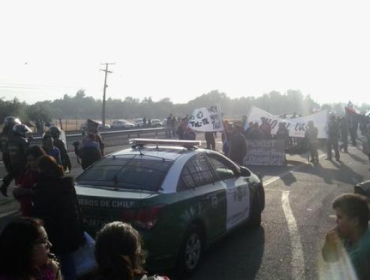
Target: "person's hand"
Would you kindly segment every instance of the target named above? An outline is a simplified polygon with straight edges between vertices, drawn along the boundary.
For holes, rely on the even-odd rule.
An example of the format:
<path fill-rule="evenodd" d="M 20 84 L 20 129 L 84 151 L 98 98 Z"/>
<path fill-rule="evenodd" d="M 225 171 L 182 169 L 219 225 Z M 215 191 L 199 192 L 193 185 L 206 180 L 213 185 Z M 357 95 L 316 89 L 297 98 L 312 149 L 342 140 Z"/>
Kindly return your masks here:
<path fill-rule="evenodd" d="M 340 243 L 341 239 L 339 231 L 337 227 L 333 227 L 327 232 L 326 236 L 326 240 L 330 245 L 334 246 Z"/>

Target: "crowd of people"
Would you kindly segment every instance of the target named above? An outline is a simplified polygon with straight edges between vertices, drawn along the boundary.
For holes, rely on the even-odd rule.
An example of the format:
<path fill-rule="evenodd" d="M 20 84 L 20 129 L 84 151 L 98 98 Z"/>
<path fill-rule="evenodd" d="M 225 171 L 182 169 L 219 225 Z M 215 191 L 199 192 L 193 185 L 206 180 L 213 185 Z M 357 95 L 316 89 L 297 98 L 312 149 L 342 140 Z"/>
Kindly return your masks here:
<path fill-rule="evenodd" d="M 31 130 L 14 117 L 8 117 L 5 121 L 4 129 L 0 137 L 1 141 L 1 149 L 5 166 L 8 173 L 0 189 L 4 196 L 8 196 L 8 187 L 14 178 L 13 196 L 20 202 L 21 218 L 17 218 L 5 227 L 0 236 L 0 280 L 26 279 L 45 280 L 63 279 L 68 280 L 74 280 L 78 278 L 74 254 L 86 243 L 80 211 L 73 177 L 66 175 L 65 171 L 72 168 L 64 142 L 59 139 L 58 134 L 62 131 L 57 127 L 50 127 L 48 132 L 42 138 L 42 146 L 31 145 L 31 140 L 27 138 L 27 134 Z M 98 266 L 96 278 L 101 280 L 126 279 L 168 279 L 165 277 L 147 277 L 143 266 L 145 259 L 141 249 L 141 239 L 137 231 L 127 224 L 116 222 L 105 226 L 97 236 L 96 245 L 96 259 Z M 81 160 L 81 164 L 84 169 L 104 155 L 104 144 L 97 130 L 98 123 L 88 119 L 88 127 L 87 132 L 81 144 L 75 143 L 75 153 Z"/>
<path fill-rule="evenodd" d="M 28 136 L 30 129 L 14 117 L 6 117 L 0 139 L 2 157 L 7 173 L 1 186 L 1 193 L 7 197 L 9 184 L 14 180 L 16 186 L 13 190 L 13 195 L 20 203 L 21 217 L 14 220 L 7 225 L 0 235 L 0 280 L 28 279 L 43 280 L 75 280 L 77 276 L 74 254 L 86 241 L 73 178 L 65 174 L 73 168 L 65 144 L 60 138 L 62 131 L 53 125 L 42 138 L 42 146 L 32 145 L 32 138 Z M 369 268 L 366 264 L 370 261 L 370 232 L 368 226 L 370 215 L 367 201 L 359 195 L 345 195 L 336 199 L 332 204 L 337 216 L 337 226 L 328 232 L 322 252 L 325 261 L 331 262 L 341 260 L 345 251 L 351 261 L 354 270 L 360 279 L 366 279 L 370 274 Z M 144 269 L 145 255 L 142 249 L 142 241 L 140 235 L 131 225 L 120 222 L 106 224 L 96 236 L 95 256 L 98 267 L 95 277 L 99 280 L 123 280 L 168 279 L 167 277 L 153 276 L 149 277 Z M 230 159 L 242 166 L 246 150 L 246 139 L 257 140 L 276 138 L 285 140 L 290 145 L 298 140 L 292 140 L 284 123 L 280 123 L 276 134 L 272 136 L 270 124 L 263 117 L 261 124 L 250 122 L 245 131 L 245 124 L 224 122 L 224 129 L 222 133 L 223 151 Z M 348 137 L 351 137 L 352 145 L 357 145 L 355 135 L 348 120 L 331 115 L 328 124 L 327 159 L 331 161 L 333 149 L 336 160 L 340 160 L 340 150 L 348 153 Z M 75 152 L 84 170 L 104 155 L 104 143 L 98 131 L 98 123 L 92 120 L 87 120 L 88 127 L 82 143 L 74 142 Z M 170 115 L 166 124 L 172 126 L 165 136 L 172 137 L 176 134 L 179 139 L 192 140 L 196 139 L 196 134 L 188 125 L 188 116 L 181 120 L 176 129 L 172 129 L 174 117 Z M 305 139 L 313 162 L 318 162 L 318 131 L 313 121 L 309 121 L 305 133 Z M 216 132 L 206 132 L 205 137 L 208 149 L 216 149 Z M 361 127 L 363 135 L 368 135 L 370 144 L 370 125 Z"/>

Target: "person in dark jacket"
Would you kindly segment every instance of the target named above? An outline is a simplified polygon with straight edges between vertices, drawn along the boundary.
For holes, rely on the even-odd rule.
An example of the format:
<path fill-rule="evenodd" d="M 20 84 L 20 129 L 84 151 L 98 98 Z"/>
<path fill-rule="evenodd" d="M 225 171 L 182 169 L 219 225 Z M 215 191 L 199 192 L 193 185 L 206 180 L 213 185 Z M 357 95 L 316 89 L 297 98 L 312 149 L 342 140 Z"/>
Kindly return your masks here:
<path fill-rule="evenodd" d="M 265 140 L 266 139 L 270 139 L 272 137 L 271 134 L 271 125 L 268 123 L 266 118 L 264 117 L 261 118 L 262 124 L 261 122 L 260 128 L 262 131 L 264 135 Z"/>
<path fill-rule="evenodd" d="M 145 262 L 145 255 L 142 249 L 143 242 L 139 233 L 129 224 L 121 222 L 112 222 L 104 226 L 97 235 L 95 247 L 95 257 L 98 265 L 97 280 L 170 280 L 164 276 L 153 276 L 147 277 L 146 272 L 143 267 Z"/>
<path fill-rule="evenodd" d="M 13 127 L 17 124 L 21 124 L 20 120 L 17 118 L 10 116 L 5 118 L 2 132 L 0 135 L 0 147 L 2 154 L 2 158 L 7 174 L 3 179 L 3 182 L 1 186 L 1 193 L 5 196 L 7 196 L 7 189 L 13 179 L 13 173 L 11 167 L 10 156 L 8 148 L 8 144 L 12 135 L 13 135 Z"/>
<path fill-rule="evenodd" d="M 278 139 L 284 140 L 285 146 L 286 149 L 289 144 L 289 132 L 287 128 L 286 129 L 286 124 L 284 122 L 280 122 L 279 125 L 278 129 L 275 136 L 277 140 Z"/>
<path fill-rule="evenodd" d="M 230 146 L 229 150 L 228 157 L 236 163 L 240 165 L 243 165 L 243 160 L 245 156 L 246 152 L 246 140 L 243 134 L 242 135 L 242 130 L 241 126 L 237 125 L 233 125 L 233 133 L 230 140 Z"/>
<path fill-rule="evenodd" d="M 314 122 L 313 121 L 309 121 L 308 123 L 308 127 L 305 132 L 305 138 L 306 138 L 308 143 L 311 156 L 311 160 L 310 161 L 314 163 L 318 163 L 319 162 L 318 149 L 318 129 L 314 126 Z"/>
<path fill-rule="evenodd" d="M 186 128 L 183 135 L 183 140 L 194 140 L 196 139 L 196 135 L 194 131 L 194 129 L 193 131 L 190 127 L 186 127 Z"/>
<path fill-rule="evenodd" d="M 99 143 L 96 138 L 96 134 L 90 133 L 83 139 L 83 143 L 81 148 L 80 143 L 77 141 L 73 143 L 73 144 L 75 148 L 75 153 L 77 156 L 77 160 L 79 163 L 79 157 L 81 160 L 81 165 L 84 171 L 86 169 L 95 162 L 101 159 L 102 157 L 101 151 Z"/>
<path fill-rule="evenodd" d="M 340 150 L 342 150 L 343 149 L 345 153 L 348 153 L 348 137 L 349 133 L 348 126 L 348 122 L 346 118 L 345 117 L 341 117 L 339 125 L 340 125 L 340 134 L 342 143 L 340 146 Z"/>
<path fill-rule="evenodd" d="M 327 160 L 332 160 L 332 149 L 334 149 L 335 155 L 336 160 L 339 161 L 340 160 L 339 147 L 338 141 L 340 132 L 339 131 L 339 125 L 334 115 L 330 115 L 330 117 L 328 125 L 328 130 L 327 149 Z"/>
<path fill-rule="evenodd" d="M 264 139 L 265 135 L 264 133 L 259 126 L 257 122 L 256 122 L 246 135 L 247 139 L 254 140 L 260 140 Z"/>
<path fill-rule="evenodd" d="M 77 276 L 73 258 L 73 254 L 84 242 L 84 236 L 74 183 L 73 177 L 65 177 L 63 167 L 58 165 L 53 157 L 49 156 L 43 156 L 38 161 L 39 174 L 36 185 L 33 189 L 32 201 L 33 203 L 32 216 L 44 220 L 45 229 L 48 233 L 50 242 L 53 244 L 52 251 L 60 258 L 61 264 L 61 271 L 65 280 L 74 280 Z"/>
<path fill-rule="evenodd" d="M 215 136 L 215 132 L 205 132 L 205 138 L 207 146 L 207 149 L 210 149 L 215 150 L 216 149 Z"/>

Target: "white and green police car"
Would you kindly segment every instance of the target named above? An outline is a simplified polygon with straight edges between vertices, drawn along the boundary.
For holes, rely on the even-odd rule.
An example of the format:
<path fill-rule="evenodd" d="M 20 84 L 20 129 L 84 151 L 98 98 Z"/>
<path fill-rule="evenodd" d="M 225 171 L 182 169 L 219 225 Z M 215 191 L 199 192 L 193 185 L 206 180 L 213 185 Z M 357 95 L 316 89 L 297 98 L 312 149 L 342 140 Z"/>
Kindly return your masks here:
<path fill-rule="evenodd" d="M 218 152 L 197 148 L 199 141 L 186 141 L 147 139 L 134 139 L 132 147 L 109 155 L 97 162 L 78 176 L 76 188 L 86 230 L 94 234 L 105 224 L 112 221 L 122 221 L 132 224 L 142 235 L 145 248 L 148 252 L 147 269 L 156 271 L 176 267 L 187 273 L 192 273 L 199 265 L 203 250 L 234 228 L 244 223 L 258 227 L 261 223 L 261 216 L 265 203 L 264 190 L 261 179 L 246 168 L 239 166 Z"/>

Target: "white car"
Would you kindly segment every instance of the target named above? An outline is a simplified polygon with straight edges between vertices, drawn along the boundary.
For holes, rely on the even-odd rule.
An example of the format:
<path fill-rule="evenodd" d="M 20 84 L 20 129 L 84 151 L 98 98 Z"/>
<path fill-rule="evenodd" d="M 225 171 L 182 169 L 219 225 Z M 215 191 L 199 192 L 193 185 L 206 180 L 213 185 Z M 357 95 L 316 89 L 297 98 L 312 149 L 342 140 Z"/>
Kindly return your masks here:
<path fill-rule="evenodd" d="M 159 119 L 152 119 L 151 122 L 151 126 L 163 126 L 162 121 Z"/>
<path fill-rule="evenodd" d="M 143 118 L 136 118 L 135 120 L 134 118 L 134 123 L 136 127 L 143 127 L 144 125 Z"/>
<path fill-rule="evenodd" d="M 111 128 L 114 129 L 120 129 L 118 128 L 125 129 L 134 128 L 135 126 L 136 125 L 126 120 L 122 119 L 120 120 L 114 120 L 111 124 Z"/>

